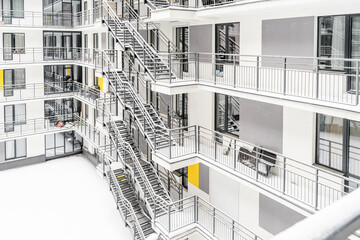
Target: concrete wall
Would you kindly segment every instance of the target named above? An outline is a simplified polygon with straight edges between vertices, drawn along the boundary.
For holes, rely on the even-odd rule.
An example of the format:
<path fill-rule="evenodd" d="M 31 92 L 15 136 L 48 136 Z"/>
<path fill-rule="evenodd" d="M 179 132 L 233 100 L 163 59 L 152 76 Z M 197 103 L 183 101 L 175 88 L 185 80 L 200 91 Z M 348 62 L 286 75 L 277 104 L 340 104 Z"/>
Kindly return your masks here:
<path fill-rule="evenodd" d="M 213 27 L 210 23 L 206 25 L 202 25 L 190 26 L 189 29 L 189 52 L 204 52 L 202 53 L 212 52 L 213 46 L 214 41 L 212 41 L 213 37 L 212 31 Z M 206 39 L 206 41 L 203 40 Z"/>

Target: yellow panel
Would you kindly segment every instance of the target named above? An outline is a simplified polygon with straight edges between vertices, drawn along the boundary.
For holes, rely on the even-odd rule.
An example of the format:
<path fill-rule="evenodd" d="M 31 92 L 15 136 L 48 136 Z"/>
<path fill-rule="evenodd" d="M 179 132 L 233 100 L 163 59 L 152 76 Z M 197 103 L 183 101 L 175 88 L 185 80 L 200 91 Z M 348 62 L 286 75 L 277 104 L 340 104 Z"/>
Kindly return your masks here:
<path fill-rule="evenodd" d="M 189 166 L 188 167 L 188 182 L 197 187 L 198 189 L 199 187 L 199 163 Z"/>
<path fill-rule="evenodd" d="M 3 75 L 4 71 L 3 69 L 0 69 L 0 90 L 3 90 L 3 87 L 2 87 L 4 84 L 4 73 Z"/>
<path fill-rule="evenodd" d="M 100 78 L 99 76 L 98 81 L 98 85 L 100 89 L 100 91 L 103 91 L 103 78 Z"/>
<path fill-rule="evenodd" d="M 71 66 L 69 65 L 65 66 L 67 67 L 67 73 L 65 73 L 69 76 L 71 76 Z"/>

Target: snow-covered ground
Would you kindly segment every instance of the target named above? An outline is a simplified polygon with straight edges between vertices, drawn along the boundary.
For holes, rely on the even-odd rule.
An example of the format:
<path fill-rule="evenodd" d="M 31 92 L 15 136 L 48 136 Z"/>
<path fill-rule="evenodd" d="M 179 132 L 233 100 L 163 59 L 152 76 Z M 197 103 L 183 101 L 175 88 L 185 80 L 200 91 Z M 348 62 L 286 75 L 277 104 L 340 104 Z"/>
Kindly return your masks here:
<path fill-rule="evenodd" d="M 119 240 L 132 239 L 129 229 L 124 226 L 124 222 L 116 208 L 115 202 L 106 182 L 91 164 L 80 155 L 54 160 L 44 163 L 0 172 L 0 239 L 13 240 L 25 239 L 48 240 L 76 240 L 83 239 L 90 240 L 94 239 Z"/>

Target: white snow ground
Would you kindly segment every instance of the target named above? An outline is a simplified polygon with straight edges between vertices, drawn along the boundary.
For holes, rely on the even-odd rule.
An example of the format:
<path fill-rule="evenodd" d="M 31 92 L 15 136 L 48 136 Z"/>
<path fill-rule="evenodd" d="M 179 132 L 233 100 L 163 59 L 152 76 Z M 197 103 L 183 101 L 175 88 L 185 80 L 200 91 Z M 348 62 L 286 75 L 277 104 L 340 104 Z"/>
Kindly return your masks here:
<path fill-rule="evenodd" d="M 24 239 L 35 240 L 94 240 L 104 239 L 109 240 L 123 240 L 132 239 L 129 229 L 124 226 L 124 222 L 116 208 L 115 202 L 106 182 L 91 164 L 81 155 L 76 155 L 39 164 L 0 172 L 0 239 L 9 240 L 19 240 Z"/>

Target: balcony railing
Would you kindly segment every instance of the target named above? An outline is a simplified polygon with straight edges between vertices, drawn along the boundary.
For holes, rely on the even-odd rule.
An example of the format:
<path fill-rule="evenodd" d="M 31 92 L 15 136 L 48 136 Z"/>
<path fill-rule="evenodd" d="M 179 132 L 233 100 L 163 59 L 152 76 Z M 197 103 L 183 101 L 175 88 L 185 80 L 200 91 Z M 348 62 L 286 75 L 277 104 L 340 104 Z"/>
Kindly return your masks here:
<path fill-rule="evenodd" d="M 253 240 L 261 240 L 261 238 L 252 232 L 212 205 L 208 202 L 197 196 L 192 196 L 169 204 L 167 208 L 167 212 L 159 214 L 156 214 L 156 207 L 155 210 L 155 222 L 161 225 L 161 226 L 167 233 L 167 235 L 175 231 L 180 230 L 192 224 L 198 224 L 212 236 L 218 239 L 230 239 Z"/>
<path fill-rule="evenodd" d="M 170 137 L 169 144 L 170 147 L 164 148 L 158 147 L 156 151 L 158 155 L 163 158 L 168 159 L 169 163 L 183 159 L 191 158 L 197 156 L 209 164 L 219 167 L 236 174 L 241 178 L 256 183 L 260 183 L 262 187 L 294 200 L 296 204 L 301 204 L 311 210 L 319 210 L 327 206 L 351 192 L 360 186 L 360 181 L 339 175 L 323 169 L 287 157 L 281 154 L 227 135 L 198 126 L 191 126 L 183 128 L 169 130 Z"/>
<path fill-rule="evenodd" d="M 279 97 L 299 98 L 303 101 L 309 101 L 313 100 L 350 105 L 359 105 L 359 69 L 360 61 L 356 59 L 341 59 L 294 57 L 270 56 L 257 56 L 230 54 L 217 54 L 197 53 L 175 54 L 161 54 L 170 67 L 172 72 L 176 75 L 176 79 L 157 81 L 160 83 L 177 85 L 193 83 L 196 83 L 208 86 L 216 86 L 226 88 L 233 90 Z"/>
<path fill-rule="evenodd" d="M 74 62 L 92 66 L 95 65 L 95 57 L 97 53 L 95 49 L 89 49 L 73 47 L 40 47 L 36 48 L 0 48 L 0 55 L 2 56 L 0 60 L 0 65 L 13 64 L 33 63 L 56 62 L 62 61 L 67 62 Z"/>
<path fill-rule="evenodd" d="M 3 26 L 16 27 L 16 26 L 23 27 L 52 27 L 70 28 L 82 26 L 92 25 L 98 20 L 100 20 L 100 7 L 88 10 L 77 13 L 55 13 L 28 11 L 6 10 L 0 10 L 0 20 Z"/>

